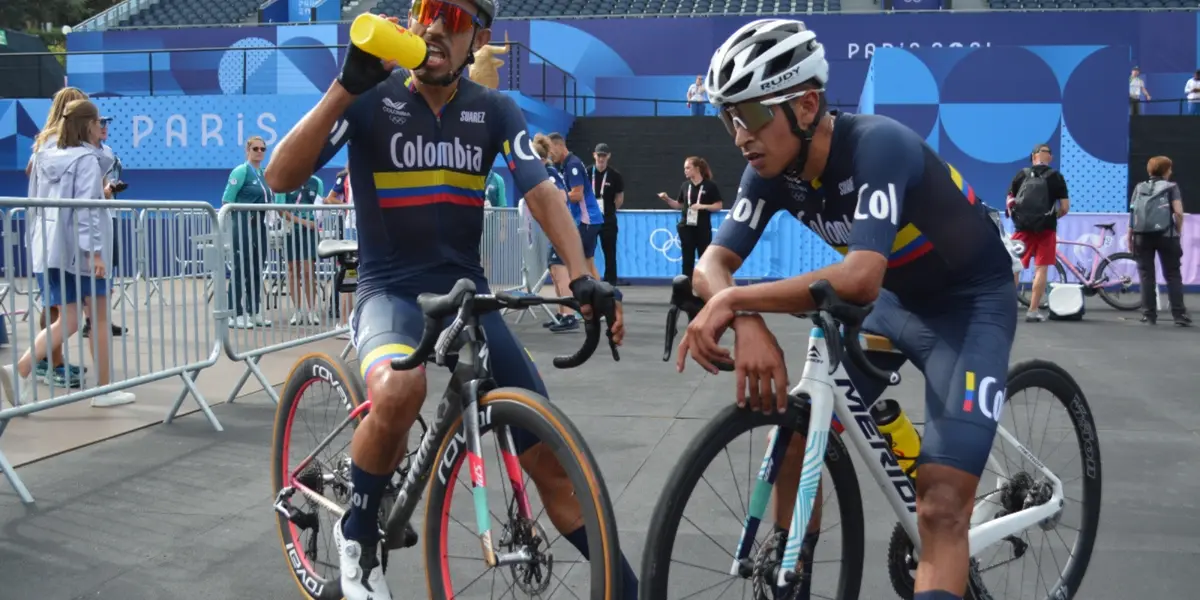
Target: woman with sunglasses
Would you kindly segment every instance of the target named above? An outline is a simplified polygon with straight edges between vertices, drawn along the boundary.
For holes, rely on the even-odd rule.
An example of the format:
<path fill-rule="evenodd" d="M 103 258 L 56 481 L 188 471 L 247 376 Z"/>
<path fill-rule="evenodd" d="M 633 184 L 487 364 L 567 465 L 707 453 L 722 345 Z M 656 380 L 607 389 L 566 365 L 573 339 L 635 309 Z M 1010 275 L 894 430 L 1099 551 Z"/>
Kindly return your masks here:
<path fill-rule="evenodd" d="M 707 304 L 690 324 L 679 350 L 678 368 L 682 370 L 688 356 L 715 374 L 714 360 L 730 356 L 717 344 L 726 327 L 735 329 L 736 402 L 767 414 L 786 411 L 788 376 L 780 347 L 758 313 L 809 313 L 816 307 L 809 285 L 825 279 L 844 301 L 875 304 L 863 328 L 888 338 L 925 376 L 928 421 L 918 463 L 916 496 L 922 547 L 913 600 L 960 600 L 966 591 L 969 559 L 967 531 L 979 477 L 989 457 L 1003 399 L 1016 323 L 1016 297 L 1009 254 L 972 187 L 916 133 L 887 116 L 829 113 L 823 91 L 830 75 L 824 48 L 802 21 L 762 18 L 739 28 L 713 55 L 706 81 L 709 98 L 749 165 L 742 178 L 739 197 L 695 271 L 694 288 Z M 733 277 L 778 211 L 799 220 L 846 258 L 818 271 L 767 283 L 735 287 Z M 776 495 L 773 518 L 778 535 L 787 536 L 806 442 L 798 435 L 794 437 L 775 484 Z M 842 362 L 866 405 L 873 404 L 886 386 L 866 377 L 849 361 Z M 819 516 L 810 521 L 800 555 L 811 558 L 821 523 Z M 647 565 L 653 564 L 653 552 L 646 551 Z M 809 596 L 803 584 L 796 592 Z"/>
<path fill-rule="evenodd" d="M 230 214 L 233 227 L 233 274 L 229 283 L 229 306 L 235 312 L 230 326 L 243 329 L 270 326 L 271 322 L 264 318 L 262 302 L 263 267 L 267 250 L 267 232 L 264 222 L 267 213 L 261 212 L 241 211 Z M 262 137 L 254 136 L 247 140 L 245 147 L 246 161 L 232 170 L 223 195 L 222 204 L 268 204 L 274 202 L 274 196 L 265 180 L 262 164 L 265 158 L 266 142 Z"/>
<path fill-rule="evenodd" d="M 512 174 L 515 197 L 522 197 L 573 277 L 569 287 L 585 313 L 612 312 L 612 338 L 618 345 L 623 337 L 619 297 L 612 287 L 590 277 L 581 239 L 562 194 L 533 150 L 525 116 L 511 97 L 462 78 L 475 50 L 489 43 L 498 4 L 493 0 L 416 0 L 407 19 L 408 32 L 424 39 L 428 55 L 414 58 L 411 71 L 370 55 L 353 44 L 347 47 L 341 73 L 316 106 L 280 141 L 265 176 L 275 189 L 295 189 L 348 144 L 348 163 L 358 219 L 359 274 L 353 324 L 354 342 L 372 405 L 369 414 L 354 430 L 349 470 L 355 496 L 343 520 L 333 527 L 341 585 L 346 600 L 391 599 L 383 573 L 379 534 L 379 508 L 405 447 L 405 440 L 425 399 L 427 384 L 425 369 L 393 371 L 389 360 L 407 356 L 419 343 L 425 320 L 416 298 L 422 293 L 446 294 L 460 278 L 472 279 L 479 290 L 490 290 L 481 262 L 486 178 L 498 155 Z M 515 427 L 512 432 L 521 467 L 529 474 L 556 529 L 584 556 L 598 560 L 588 567 L 611 583 L 623 564 L 626 589 L 614 590 L 593 579 L 590 586 L 615 598 L 636 598 L 636 579 L 626 561 L 617 561 L 612 537 L 582 527 L 583 507 L 565 470 L 533 433 Z M 546 387 L 532 361 L 498 312 L 480 317 L 497 383 L 546 393 Z M 456 595 L 445 577 L 433 572 L 447 566 L 432 563 L 429 595 L 440 598 Z M 403 598 L 419 592 L 405 589 Z"/>

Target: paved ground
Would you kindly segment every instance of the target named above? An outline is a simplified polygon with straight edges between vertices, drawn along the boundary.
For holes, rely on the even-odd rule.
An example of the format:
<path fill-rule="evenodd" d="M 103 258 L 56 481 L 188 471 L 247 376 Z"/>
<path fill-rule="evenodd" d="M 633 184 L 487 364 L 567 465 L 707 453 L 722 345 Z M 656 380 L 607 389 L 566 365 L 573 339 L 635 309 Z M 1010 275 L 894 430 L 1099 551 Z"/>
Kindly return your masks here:
<path fill-rule="evenodd" d="M 0 600 L 68 600 L 79 598 L 130 600 L 284 599 L 298 596 L 280 552 L 270 505 L 269 446 L 273 408 L 261 395 L 215 409 L 227 429 L 218 435 L 196 414 L 168 426 L 156 426 L 20 468 L 40 503 L 27 510 L 3 484 L 0 491 Z M 1190 459 L 1200 450 L 1200 413 L 1195 410 L 1200 331 L 1139 325 L 1135 316 L 1096 307 L 1084 323 L 1021 324 L 1014 358 L 1050 357 L 1073 373 L 1088 395 L 1100 432 L 1105 480 L 1101 532 L 1087 578 L 1077 597 L 1093 599 L 1192 597 L 1194 584 L 1189 574 L 1200 552 L 1200 520 L 1193 509 L 1200 492 L 1200 466 Z M 544 371 L 552 396 L 579 425 L 604 470 L 616 506 L 624 546 L 634 564 L 639 564 L 650 514 L 667 473 L 702 421 L 731 398 L 730 378 L 706 376 L 693 369 L 680 376 L 661 361 L 663 306 L 631 302 L 627 316 L 631 333 L 619 365 L 602 356 L 578 371 Z M 891 598 L 883 551 L 893 518 L 873 487 L 863 487 L 867 525 L 867 564 L 862 598 Z M 576 336 L 551 336 L 528 320 L 516 329 L 539 364 L 579 343 Z M 415 551 L 394 554 L 392 575 L 397 598 L 421 598 L 420 562 Z M 799 356 L 803 330 L 796 321 L 780 317 L 772 322 L 790 356 Z M 912 399 L 920 378 L 910 375 L 900 395 L 916 419 L 924 411 Z M 662 297 L 664 292 L 634 290 L 630 299 Z M 445 378 L 438 376 L 429 387 L 439 389 Z"/>

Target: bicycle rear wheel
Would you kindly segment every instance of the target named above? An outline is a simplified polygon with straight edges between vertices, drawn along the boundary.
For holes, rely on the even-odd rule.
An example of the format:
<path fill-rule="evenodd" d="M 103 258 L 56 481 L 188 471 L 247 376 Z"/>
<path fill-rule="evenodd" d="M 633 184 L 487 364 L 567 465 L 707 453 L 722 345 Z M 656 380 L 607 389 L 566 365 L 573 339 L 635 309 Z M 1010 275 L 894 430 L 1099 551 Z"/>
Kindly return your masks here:
<path fill-rule="evenodd" d="M 719 493 L 705 475 L 708 465 L 715 462 L 721 469 L 727 461 L 732 472 L 734 460 L 726 447 L 736 439 L 756 428 L 776 426 L 792 430 L 797 437 L 807 435 L 809 420 L 808 406 L 793 399 L 786 413 L 766 415 L 738 408 L 731 403 L 717 414 L 696 436 L 685 450 L 667 480 L 652 516 L 642 563 L 640 594 L 641 600 L 664 600 L 670 598 L 698 597 L 708 590 L 723 590 L 741 583 L 745 592 L 749 586 L 770 588 L 769 578 L 760 574 L 759 566 L 769 567 L 773 557 L 763 549 L 777 550 L 769 539 L 756 543 L 750 554 L 755 558 L 755 573 L 749 577 L 729 574 L 730 561 L 739 539 L 729 535 L 733 526 L 740 526 L 749 511 L 752 480 Z M 848 451 L 837 435 L 829 435 L 826 449 L 821 522 L 822 539 L 811 562 L 822 565 L 813 569 L 812 598 L 858 599 L 862 574 L 864 547 L 864 525 L 859 485 Z M 713 533 L 687 534 L 684 540 L 679 539 L 681 523 L 686 521 L 696 531 L 706 522 L 711 524 L 724 509 L 736 516 L 717 525 Z M 683 514 L 690 500 L 702 498 L 710 490 L 718 502 L 694 520 Z M 768 446 L 764 445 L 756 454 L 752 446 L 747 453 L 747 474 L 753 480 Z M 840 551 L 825 552 L 832 543 L 825 534 L 834 524 L 841 527 Z M 840 574 L 826 583 L 827 562 L 841 560 Z M 687 567 L 684 577 L 672 584 L 672 566 Z M 716 547 L 703 558 L 694 558 L 709 541 Z M 828 515 L 830 501 L 835 499 L 840 515 Z M 725 578 L 713 584 L 701 579 L 705 574 Z M 770 529 L 766 514 L 759 531 Z M 749 438 L 751 445 L 756 437 L 752 432 Z M 832 496 L 827 490 L 830 484 L 834 487 Z M 831 554 L 834 558 L 819 558 Z"/>
<path fill-rule="evenodd" d="M 588 538 L 588 589 L 577 596 L 600 600 L 622 600 L 621 552 L 613 508 L 600 469 L 578 430 L 560 410 L 543 397 L 528 390 L 510 387 L 493 390 L 479 400 L 481 438 L 490 434 L 507 436 L 510 427 L 528 430 L 542 442 L 529 451 L 549 451 L 567 475 L 579 505 L 582 523 Z M 450 571 L 451 560 L 472 560 L 482 563 L 482 550 L 478 542 L 452 552 L 449 537 L 452 521 L 477 535 L 473 518 L 464 523 L 451 515 L 455 487 L 469 487 L 474 473 L 460 484 L 458 474 L 468 453 L 461 414 L 453 423 L 437 452 L 426 505 L 424 543 L 428 589 L 432 598 L 456 598 L 484 575 L 454 578 Z M 520 491 L 515 489 L 511 499 L 506 494 L 503 518 L 486 505 L 494 521 L 503 521 L 502 526 L 491 526 L 496 552 L 529 552 L 528 561 L 490 568 L 493 580 L 509 590 L 492 590 L 496 598 L 515 595 L 511 588 L 518 587 L 536 597 L 560 597 L 553 591 L 566 585 L 565 574 L 555 574 L 555 557 L 544 548 L 558 540 L 548 522 L 544 527 L 537 515 L 522 518 L 515 509 Z M 493 477 L 489 489 L 509 483 L 507 476 Z M 501 470 L 508 466 L 519 472 L 517 465 L 497 464 Z M 485 497 L 475 496 L 474 503 L 487 503 Z M 500 464 L 511 457 L 497 458 Z M 576 595 L 567 588 L 566 596 Z"/>
<path fill-rule="evenodd" d="M 1016 438 L 1024 427 L 1045 424 L 1047 429 L 1040 437 L 1033 433 L 1020 444 L 1040 462 L 1050 464 L 1052 457 L 1062 461 L 1065 450 L 1073 446 L 1079 450 L 1079 459 L 1068 458 L 1061 469 L 1050 467 L 1063 484 L 1065 506 L 1057 515 L 1013 536 L 1016 540 L 1007 540 L 977 555 L 972 564 L 976 567 L 966 599 L 971 600 L 990 600 L 1002 598 L 1070 598 L 1077 594 L 1089 565 L 1097 534 L 1101 507 L 1102 475 L 1097 432 L 1090 408 L 1077 382 L 1058 365 L 1044 360 L 1029 360 L 1013 365 L 1009 371 L 1002 425 Z M 989 468 L 984 474 L 993 473 L 1000 477 L 1000 483 L 987 500 L 1004 514 L 1049 499 L 1049 484 L 1034 463 L 1011 450 L 1008 443 L 998 438 L 992 454 L 996 470 Z M 1046 413 L 1030 402 L 1015 402 L 1016 395 L 1032 390 L 1046 392 L 1057 400 L 1066 418 L 1057 419 L 1062 435 L 1056 442 L 1050 435 L 1054 403 Z M 1024 563 L 1003 576 L 991 570 L 1018 561 L 1024 557 L 1047 563 L 1058 574 L 1044 573 L 1039 565 L 1036 574 L 1027 574 Z M 1067 547 L 1062 553 L 1054 551 L 1058 542 Z M 1008 591 L 1019 578 L 1018 591 Z M 1076 536 L 1072 545 L 1066 542 L 1073 532 Z M 1015 552 L 1021 546 L 1029 553 Z M 1068 510 L 1078 516 L 1065 517 Z"/>
<path fill-rule="evenodd" d="M 1118 310 L 1131 311 L 1141 308 L 1141 293 L 1132 289 L 1140 283 L 1136 257 L 1131 252 L 1118 252 L 1105 257 L 1099 264 L 1096 272 L 1098 281 L 1109 282 L 1097 288 L 1097 292 L 1103 301 Z M 1150 285 L 1156 285 L 1155 281 Z"/>
<path fill-rule="evenodd" d="M 320 440 L 316 439 L 305 448 L 293 443 L 294 425 L 297 431 L 313 429 L 321 436 L 332 433 L 335 427 L 363 403 L 366 396 L 363 384 L 340 359 L 321 353 L 305 355 L 296 363 L 285 384 L 276 408 L 272 450 L 272 491 L 278 496 L 285 486 L 292 486 L 292 473 L 298 466 L 297 462 L 313 450 Z M 331 535 L 339 517 L 315 501 L 298 492 L 292 495 L 288 503 L 299 515 L 291 519 L 276 511 L 277 523 L 283 551 L 293 578 L 305 596 L 313 600 L 342 600 L 342 596 L 337 565 L 337 553 Z M 306 487 L 341 506 L 348 504 L 349 490 L 346 458 L 348 448 L 343 452 L 340 444 L 335 441 L 313 460 L 296 479 Z M 305 415 L 310 411 L 333 420 L 320 426 L 304 425 Z M 324 400 L 301 402 L 314 389 L 326 388 L 329 392 Z M 348 445 L 352 428 L 339 435 Z"/>

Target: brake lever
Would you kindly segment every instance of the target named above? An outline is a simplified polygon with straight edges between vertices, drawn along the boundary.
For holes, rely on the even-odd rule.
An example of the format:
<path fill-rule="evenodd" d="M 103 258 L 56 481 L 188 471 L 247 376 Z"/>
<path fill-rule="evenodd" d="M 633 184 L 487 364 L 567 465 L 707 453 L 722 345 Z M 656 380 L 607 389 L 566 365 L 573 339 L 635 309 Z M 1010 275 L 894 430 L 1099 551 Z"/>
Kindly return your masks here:
<path fill-rule="evenodd" d="M 680 310 L 679 307 L 672 305 L 669 309 L 667 314 L 666 329 L 666 341 L 664 349 L 663 362 L 669 362 L 673 350 L 674 342 L 678 332 L 677 323 Z"/>

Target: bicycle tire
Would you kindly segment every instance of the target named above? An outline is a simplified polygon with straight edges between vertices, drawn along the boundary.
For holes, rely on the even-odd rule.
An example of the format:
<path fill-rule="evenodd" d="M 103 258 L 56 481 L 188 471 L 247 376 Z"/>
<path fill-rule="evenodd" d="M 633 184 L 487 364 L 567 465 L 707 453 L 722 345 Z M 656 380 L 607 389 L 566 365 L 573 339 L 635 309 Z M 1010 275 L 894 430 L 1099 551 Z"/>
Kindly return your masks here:
<path fill-rule="evenodd" d="M 1112 296 L 1108 291 L 1103 288 L 1096 288 L 1097 292 L 1101 299 L 1111 307 L 1118 310 L 1127 311 L 1132 311 L 1141 309 L 1142 303 L 1140 294 L 1134 297 L 1132 301 L 1121 302 Z M 1107 256 L 1099 263 L 1096 273 L 1101 276 L 1109 265 L 1117 260 L 1130 260 L 1137 264 L 1137 259 L 1131 252 L 1117 252 Z"/>
<path fill-rule="evenodd" d="M 489 419 L 480 419 L 480 434 L 485 434 L 499 425 L 523 428 L 534 434 L 554 455 L 567 473 L 579 501 L 588 537 L 592 587 L 590 595 L 591 600 L 620 600 L 622 577 L 620 557 L 621 553 L 614 511 L 607 489 L 594 457 L 573 423 L 545 397 L 525 389 L 508 387 L 492 390 L 479 400 L 480 411 L 488 411 Z M 455 598 L 447 562 L 447 533 L 451 498 L 441 477 L 436 472 L 430 478 L 424 523 L 424 539 L 427 585 L 431 598 Z M 450 448 L 455 447 L 457 453 L 451 460 L 452 474 L 460 467 L 466 455 L 465 446 L 456 447 L 464 422 L 459 415 L 441 442 L 433 462 L 435 469 L 441 470 Z M 456 479 L 446 477 L 452 487 Z M 595 586 L 596 581 L 605 582 L 602 586 Z"/>
<path fill-rule="evenodd" d="M 1051 279 L 1048 275 L 1047 282 L 1047 288 L 1039 305 L 1039 309 L 1048 309 L 1049 283 L 1055 281 L 1062 283 L 1067 282 L 1067 272 L 1061 262 L 1056 260 L 1054 268 L 1058 276 L 1057 280 Z M 1032 288 L 1032 280 L 1027 284 L 1022 281 L 1017 290 L 1018 302 L 1024 307 L 1028 308 L 1030 304 L 1030 296 Z"/>
<path fill-rule="evenodd" d="M 323 353 L 313 353 L 304 356 L 296 362 L 285 383 L 276 408 L 272 448 L 272 475 L 273 497 L 282 489 L 286 471 L 290 468 L 287 457 L 290 443 L 291 424 L 300 399 L 309 385 L 319 381 L 324 381 L 344 390 L 347 413 L 357 407 L 366 399 L 365 387 L 360 377 L 347 375 L 351 372 L 342 360 Z M 293 579 L 305 597 L 314 600 L 343 600 L 338 576 L 328 578 L 315 571 L 302 550 L 296 547 L 298 537 L 296 528 L 285 516 L 275 512 L 281 546 Z"/>
<path fill-rule="evenodd" d="M 784 414 L 765 415 L 736 407 L 732 402 L 710 420 L 685 449 L 664 484 L 663 491 L 653 511 L 641 568 L 640 599 L 645 600 L 664 600 L 668 599 L 669 571 L 672 550 L 684 507 L 708 465 L 728 443 L 747 431 L 764 426 L 789 426 L 799 435 L 806 435 L 809 422 L 808 407 L 793 398 Z M 833 483 L 841 514 L 843 567 L 837 600 L 857 600 L 861 584 L 864 550 L 864 524 L 860 489 L 850 454 L 838 435 L 829 435 L 824 465 Z"/>
<path fill-rule="evenodd" d="M 1033 359 L 1014 364 L 1009 370 L 1006 397 L 1011 397 L 1015 391 L 1038 388 L 1050 391 L 1066 408 L 1075 430 L 1081 456 L 1081 463 L 1086 465 L 1082 476 L 1084 497 L 1078 538 L 1074 549 L 1066 562 L 1057 584 L 1048 591 L 1047 599 L 1056 600 L 1072 598 L 1079 589 L 1088 568 L 1094 547 L 1100 517 L 1102 480 L 1099 440 L 1092 413 L 1081 388 L 1071 375 L 1057 364 L 1039 359 Z M 965 600 L 989 600 L 991 596 L 976 579 L 972 579 Z M 1067 475 L 1057 474 L 1061 479 Z"/>

